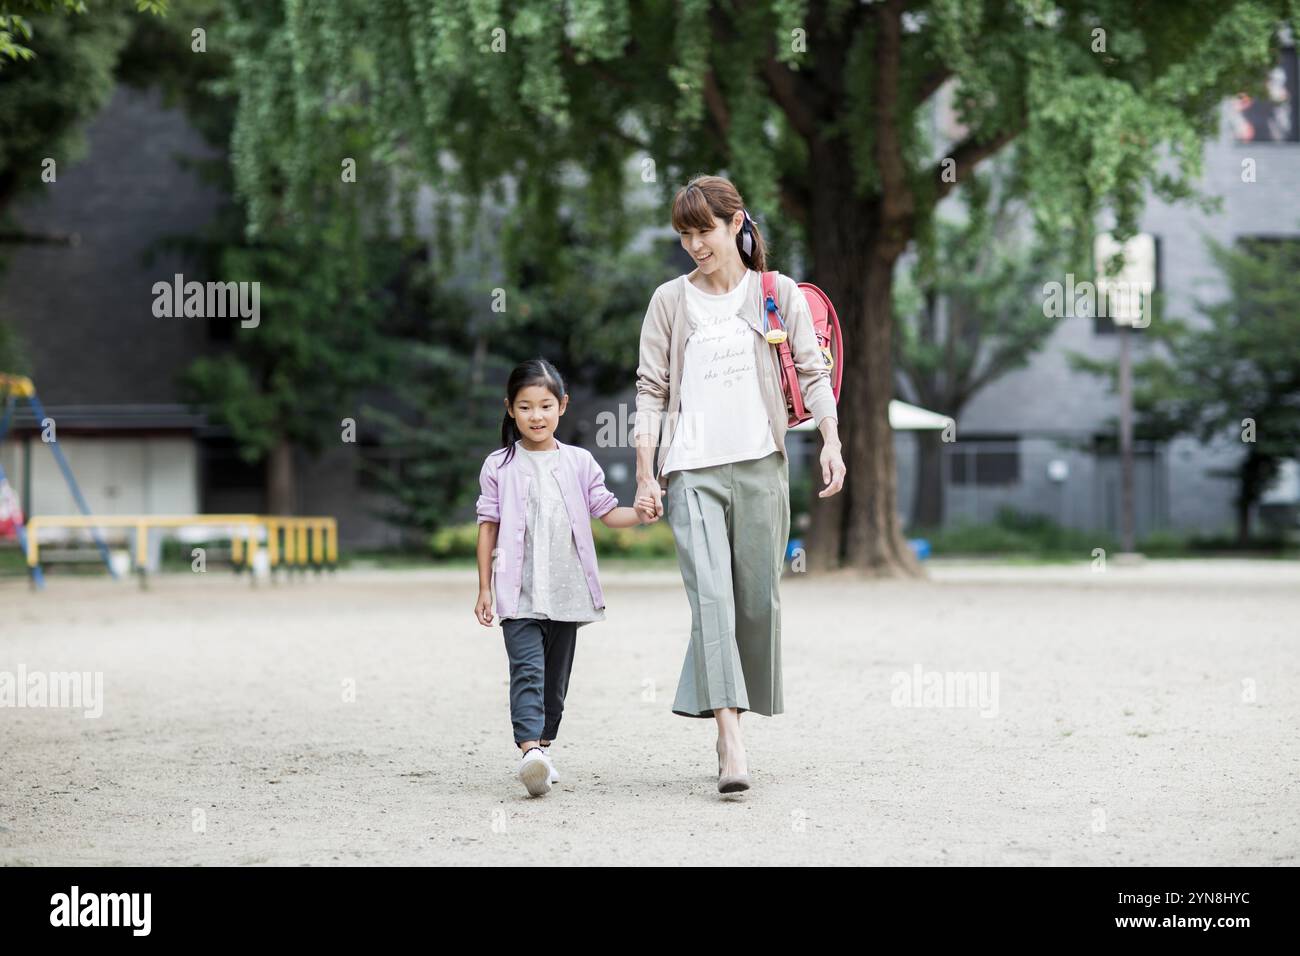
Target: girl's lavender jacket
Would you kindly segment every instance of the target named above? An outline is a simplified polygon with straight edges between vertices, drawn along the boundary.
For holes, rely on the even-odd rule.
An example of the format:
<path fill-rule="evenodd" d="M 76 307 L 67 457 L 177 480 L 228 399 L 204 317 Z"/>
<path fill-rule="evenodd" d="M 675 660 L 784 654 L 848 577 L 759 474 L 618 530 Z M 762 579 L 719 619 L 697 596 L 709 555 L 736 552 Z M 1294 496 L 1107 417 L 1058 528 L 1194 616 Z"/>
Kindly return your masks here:
<path fill-rule="evenodd" d="M 511 617 L 517 610 L 521 590 L 528 492 L 533 476 L 520 446 L 508 464 L 501 465 L 507 449 L 499 449 L 488 455 L 480 472 L 480 493 L 476 506 L 478 523 L 499 522 L 497 551 L 493 558 L 493 580 L 498 618 Z M 603 470 L 588 450 L 556 441 L 559 451 L 558 464 L 554 471 L 558 479 L 581 562 L 595 608 L 604 608 L 604 600 L 599 581 L 596 555 L 590 520 L 604 515 L 618 505 L 618 499 L 606 488 Z"/>

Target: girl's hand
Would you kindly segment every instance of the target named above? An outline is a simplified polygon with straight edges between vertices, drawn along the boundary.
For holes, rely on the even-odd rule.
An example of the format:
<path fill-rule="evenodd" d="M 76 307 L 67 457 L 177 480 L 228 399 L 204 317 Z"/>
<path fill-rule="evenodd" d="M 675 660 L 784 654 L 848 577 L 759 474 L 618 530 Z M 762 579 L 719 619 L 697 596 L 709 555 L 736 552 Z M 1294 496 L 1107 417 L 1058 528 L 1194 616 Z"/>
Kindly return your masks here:
<path fill-rule="evenodd" d="M 653 512 L 656 517 L 663 515 L 662 499 L 663 491 L 657 480 L 653 478 L 647 478 L 638 482 L 637 495 L 637 505 L 640 510 L 642 499 L 650 501 L 651 505 L 648 510 Z"/>
<path fill-rule="evenodd" d="M 480 590 L 478 600 L 475 607 L 475 615 L 479 622 L 485 626 L 491 626 L 493 618 L 492 605 L 492 594 L 490 588 L 484 588 Z"/>
<path fill-rule="evenodd" d="M 656 504 L 653 498 L 649 496 L 638 496 L 635 500 L 634 509 L 638 515 L 639 523 L 643 525 L 653 523 L 659 520 L 659 516 L 656 512 Z"/>

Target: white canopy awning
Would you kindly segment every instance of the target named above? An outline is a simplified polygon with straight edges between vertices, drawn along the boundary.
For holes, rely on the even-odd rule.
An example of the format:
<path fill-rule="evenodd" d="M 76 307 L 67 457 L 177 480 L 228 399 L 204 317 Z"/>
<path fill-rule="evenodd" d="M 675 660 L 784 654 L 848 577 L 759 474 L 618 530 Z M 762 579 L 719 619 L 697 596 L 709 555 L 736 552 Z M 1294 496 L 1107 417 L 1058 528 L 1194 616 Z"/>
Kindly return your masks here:
<path fill-rule="evenodd" d="M 948 417 L 899 400 L 891 400 L 889 406 L 890 426 L 896 430 L 941 430 L 951 421 Z M 816 431 L 815 420 L 811 418 L 790 429 L 796 431 Z"/>

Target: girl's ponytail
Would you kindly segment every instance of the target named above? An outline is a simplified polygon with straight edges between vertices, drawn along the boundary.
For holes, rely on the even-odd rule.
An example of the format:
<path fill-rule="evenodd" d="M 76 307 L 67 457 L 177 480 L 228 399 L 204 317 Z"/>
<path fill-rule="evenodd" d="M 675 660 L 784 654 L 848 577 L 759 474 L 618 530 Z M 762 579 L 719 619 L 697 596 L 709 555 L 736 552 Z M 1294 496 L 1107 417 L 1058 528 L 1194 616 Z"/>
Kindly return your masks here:
<path fill-rule="evenodd" d="M 520 439 L 522 435 L 513 417 L 507 411 L 504 415 L 501 432 L 502 444 L 502 450 L 506 450 L 506 454 L 502 461 L 502 465 L 508 463 L 513 456 L 516 441 Z"/>

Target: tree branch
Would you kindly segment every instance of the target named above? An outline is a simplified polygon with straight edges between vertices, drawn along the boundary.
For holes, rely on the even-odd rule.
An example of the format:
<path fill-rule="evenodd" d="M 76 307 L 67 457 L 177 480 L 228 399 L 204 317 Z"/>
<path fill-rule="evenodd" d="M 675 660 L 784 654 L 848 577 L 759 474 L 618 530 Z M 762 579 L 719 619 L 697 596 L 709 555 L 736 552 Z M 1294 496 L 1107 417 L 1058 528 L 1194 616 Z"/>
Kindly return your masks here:
<path fill-rule="evenodd" d="M 709 69 L 705 74 L 703 92 L 705 103 L 716 127 L 725 143 L 729 134 L 730 126 L 730 114 L 724 97 L 713 70 Z"/>
<path fill-rule="evenodd" d="M 791 69 L 776 58 L 776 36 L 769 37 L 768 49 L 760 64 L 760 72 L 773 99 L 784 114 L 793 129 L 810 144 L 817 130 L 815 105 L 823 101 L 820 91 L 807 77 Z M 710 17 L 710 28 L 715 44 L 721 45 L 739 30 L 736 20 L 737 13 L 731 3 L 721 6 L 726 13 L 727 21 L 720 17 Z M 818 12 L 816 8 L 810 15 L 810 27 L 815 23 Z"/>
<path fill-rule="evenodd" d="M 583 62 L 577 61 L 577 50 L 566 40 L 560 46 L 565 60 L 574 70 L 587 70 L 604 84 L 631 92 L 634 87 L 626 78 L 606 70 L 600 62 L 590 57 Z M 617 116 L 611 116 L 608 122 L 599 124 L 606 132 L 637 149 L 647 153 L 651 151 L 651 145 L 625 132 L 618 127 Z M 629 46 L 629 54 L 635 53 L 635 43 Z"/>
<path fill-rule="evenodd" d="M 917 92 L 917 105 L 923 104 L 953 75 L 950 68 L 943 66 L 923 78 Z"/>
<path fill-rule="evenodd" d="M 882 223 L 887 233 L 893 233 L 892 242 L 898 244 L 905 243 L 910 233 L 910 222 L 914 215 L 915 200 L 909 183 L 898 114 L 900 65 L 902 34 L 901 26 L 902 0 L 888 0 L 879 7 L 877 41 L 875 50 L 876 72 L 874 93 L 877 130 L 875 146 L 876 160 L 881 182 L 881 203 Z"/>
<path fill-rule="evenodd" d="M 803 77 L 775 58 L 775 38 L 772 38 L 771 45 L 761 64 L 761 72 L 774 100 L 781 109 L 794 130 L 807 142 L 811 143 L 817 132 L 815 115 L 809 104 L 818 98 L 812 85 Z"/>
<path fill-rule="evenodd" d="M 971 136 L 960 143 L 942 160 L 934 167 L 929 175 L 936 182 L 936 201 L 944 198 L 961 179 L 964 171 L 972 168 L 986 158 L 996 153 L 1013 140 L 1025 129 L 1022 123 L 998 132 L 988 140 L 980 141 Z M 951 181 L 945 181 L 943 161 L 949 159 L 955 160 L 956 174 Z"/>
<path fill-rule="evenodd" d="M 617 118 L 612 118 L 609 123 L 601 125 L 604 131 L 618 139 L 639 150 L 647 153 L 651 152 L 651 145 L 648 143 L 620 129 L 617 124 Z"/>
<path fill-rule="evenodd" d="M 800 224 L 807 228 L 809 220 L 809 208 L 811 201 L 811 197 L 800 181 L 787 176 L 782 176 L 779 183 L 779 199 L 783 212 Z"/>
<path fill-rule="evenodd" d="M 81 238 L 79 233 L 59 233 L 0 230 L 0 244 L 19 245 L 27 244 L 34 245 L 50 245 L 79 246 Z"/>
<path fill-rule="evenodd" d="M 589 55 L 581 63 L 577 58 L 578 52 L 567 39 L 561 43 L 561 51 L 565 60 L 572 66 L 580 70 L 588 70 L 604 83 L 631 93 L 635 91 L 635 85 L 624 76 L 608 71 L 600 61 Z M 635 57 L 637 51 L 635 41 L 631 41 L 624 53 L 624 59 Z"/>

